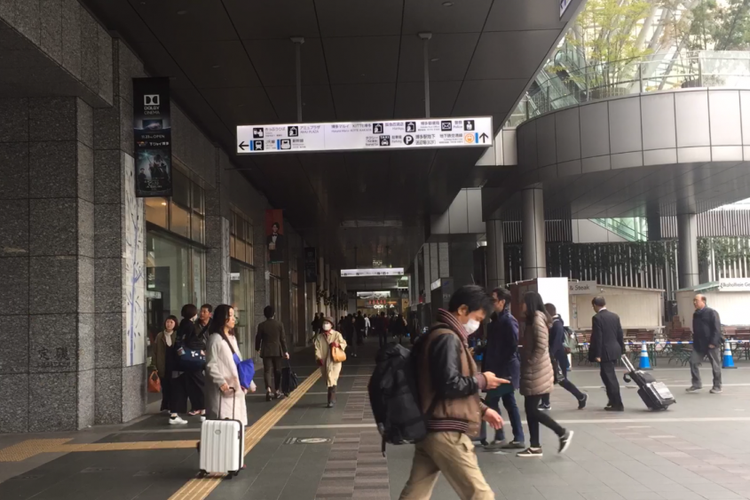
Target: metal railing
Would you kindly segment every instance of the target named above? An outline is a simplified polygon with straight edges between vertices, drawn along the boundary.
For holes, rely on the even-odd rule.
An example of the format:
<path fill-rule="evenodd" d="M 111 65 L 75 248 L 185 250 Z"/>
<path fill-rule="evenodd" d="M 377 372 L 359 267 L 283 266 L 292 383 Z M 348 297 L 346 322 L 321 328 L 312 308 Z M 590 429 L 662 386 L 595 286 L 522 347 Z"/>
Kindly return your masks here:
<path fill-rule="evenodd" d="M 595 218 L 590 220 L 628 241 L 647 241 L 648 237 L 647 230 L 645 227 L 645 222 L 639 218 Z"/>
<path fill-rule="evenodd" d="M 750 89 L 750 51 L 703 51 L 683 56 L 661 55 L 659 59 L 652 55 L 639 58 L 593 64 L 582 68 L 559 66 L 546 67 L 536 79 L 536 85 L 526 94 L 508 120 L 507 126 L 513 127 L 542 114 L 588 102 L 614 97 L 688 88 L 731 88 Z"/>

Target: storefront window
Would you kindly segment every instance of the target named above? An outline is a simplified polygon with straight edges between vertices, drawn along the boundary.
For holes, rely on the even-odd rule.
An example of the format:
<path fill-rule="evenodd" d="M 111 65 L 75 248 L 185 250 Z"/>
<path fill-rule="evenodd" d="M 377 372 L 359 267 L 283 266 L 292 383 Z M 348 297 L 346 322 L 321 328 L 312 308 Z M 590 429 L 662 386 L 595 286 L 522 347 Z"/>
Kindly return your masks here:
<path fill-rule="evenodd" d="M 164 228 L 169 228 L 169 212 L 168 203 L 166 198 L 145 198 L 146 216 L 146 220 L 149 222 Z"/>
<path fill-rule="evenodd" d="M 146 198 L 145 202 L 146 208 L 146 218 L 148 222 L 168 230 L 185 238 L 201 243 L 205 243 L 205 193 L 202 187 L 191 181 L 183 174 L 176 170 L 173 173 L 173 195 L 172 199 L 164 198 Z"/>
<path fill-rule="evenodd" d="M 253 227 L 249 220 L 237 212 L 233 211 L 230 223 L 230 256 L 235 259 L 248 264 L 253 264 L 253 244 L 252 240 L 253 234 Z"/>
<path fill-rule="evenodd" d="M 175 233 L 186 238 L 190 238 L 190 213 L 185 209 L 181 207 L 172 201 L 171 205 L 170 230 Z"/>
<path fill-rule="evenodd" d="M 240 351 L 245 359 L 254 357 L 255 353 L 254 346 L 254 334 L 256 326 L 254 319 L 254 269 L 235 260 L 231 261 L 231 283 L 232 305 L 235 310 L 235 315 L 237 319 L 235 330 L 236 337 L 240 346 Z"/>
<path fill-rule="evenodd" d="M 147 281 L 148 329 L 152 337 L 162 329 L 165 319 L 170 315 L 180 316 L 180 312 L 183 305 L 190 303 L 200 306 L 205 298 L 205 253 L 165 234 L 147 231 Z"/>

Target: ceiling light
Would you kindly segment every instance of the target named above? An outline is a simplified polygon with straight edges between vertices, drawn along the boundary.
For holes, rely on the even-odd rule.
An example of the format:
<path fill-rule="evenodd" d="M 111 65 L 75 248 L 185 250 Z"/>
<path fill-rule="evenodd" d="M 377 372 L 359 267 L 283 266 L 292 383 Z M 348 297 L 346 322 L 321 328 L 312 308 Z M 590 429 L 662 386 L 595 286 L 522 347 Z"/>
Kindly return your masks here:
<path fill-rule="evenodd" d="M 161 205 L 163 206 L 167 206 L 167 203 L 166 202 L 162 202 Z"/>
<path fill-rule="evenodd" d="M 453 2 L 447 1 L 446 1 L 441 4 L 445 7 L 450 7 L 454 5 Z"/>
<path fill-rule="evenodd" d="M 214 65 L 212 67 L 213 69 L 217 69 L 221 67 L 219 64 Z"/>
<path fill-rule="evenodd" d="M 185 10 L 181 10 L 176 13 L 179 15 L 183 15 L 187 14 L 187 11 Z"/>
<path fill-rule="evenodd" d="M 439 61 L 439 58 L 433 58 L 429 61 L 434 62 L 435 62 Z"/>

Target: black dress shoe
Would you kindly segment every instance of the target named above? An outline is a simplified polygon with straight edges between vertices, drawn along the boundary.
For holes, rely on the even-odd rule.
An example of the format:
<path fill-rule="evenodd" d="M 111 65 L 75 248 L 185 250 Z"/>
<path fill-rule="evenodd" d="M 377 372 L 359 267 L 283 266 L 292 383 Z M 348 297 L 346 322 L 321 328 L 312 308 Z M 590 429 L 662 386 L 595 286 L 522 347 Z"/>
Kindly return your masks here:
<path fill-rule="evenodd" d="M 622 412 L 624 411 L 624 407 L 620 406 L 621 407 L 607 406 L 609 407 L 605 407 L 605 411 L 614 412 Z"/>

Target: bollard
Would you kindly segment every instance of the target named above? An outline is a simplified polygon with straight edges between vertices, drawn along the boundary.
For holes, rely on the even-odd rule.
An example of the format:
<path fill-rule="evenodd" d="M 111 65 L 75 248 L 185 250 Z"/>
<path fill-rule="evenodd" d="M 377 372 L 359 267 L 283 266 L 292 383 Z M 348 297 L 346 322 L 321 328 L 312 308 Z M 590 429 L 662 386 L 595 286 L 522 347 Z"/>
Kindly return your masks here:
<path fill-rule="evenodd" d="M 725 339 L 724 346 L 724 351 L 722 363 L 722 369 L 735 369 L 736 367 L 734 363 L 732 351 L 731 346 L 731 342 Z"/>
<path fill-rule="evenodd" d="M 639 366 L 639 370 L 652 370 L 650 360 L 647 348 L 647 345 L 645 341 L 642 342 L 642 347 L 640 355 Z"/>

